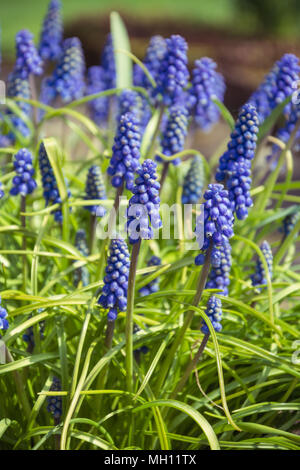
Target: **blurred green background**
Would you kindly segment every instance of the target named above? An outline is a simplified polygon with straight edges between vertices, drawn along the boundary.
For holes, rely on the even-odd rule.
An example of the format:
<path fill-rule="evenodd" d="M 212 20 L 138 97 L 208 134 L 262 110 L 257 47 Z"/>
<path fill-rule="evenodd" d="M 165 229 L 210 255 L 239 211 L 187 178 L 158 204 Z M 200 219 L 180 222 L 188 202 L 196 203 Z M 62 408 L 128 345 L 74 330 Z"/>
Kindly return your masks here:
<path fill-rule="evenodd" d="M 286 37 L 300 36 L 300 0 L 146 0 L 62 0 L 65 24 L 69 24 L 83 17 L 107 14 L 110 10 L 117 10 L 136 20 L 146 18 L 154 21 L 158 18 L 176 20 L 181 23 L 186 22 L 231 32 L 238 35 L 274 35 Z M 41 21 L 47 8 L 48 0 L 0 0 L 0 21 L 2 32 L 2 47 L 5 55 L 12 55 L 14 50 L 14 36 L 18 30 L 26 27 L 32 31 L 35 35 L 39 34 Z"/>

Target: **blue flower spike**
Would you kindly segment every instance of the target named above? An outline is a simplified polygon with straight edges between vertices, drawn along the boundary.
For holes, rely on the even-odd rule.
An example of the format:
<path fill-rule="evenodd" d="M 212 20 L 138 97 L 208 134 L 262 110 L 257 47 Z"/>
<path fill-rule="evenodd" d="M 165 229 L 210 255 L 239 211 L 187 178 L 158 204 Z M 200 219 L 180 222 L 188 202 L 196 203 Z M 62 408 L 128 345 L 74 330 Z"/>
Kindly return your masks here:
<path fill-rule="evenodd" d="M 94 165 L 89 168 L 86 183 L 86 194 L 85 199 L 90 200 L 99 200 L 103 199 L 103 200 L 107 199 L 105 187 L 104 185 L 102 173 L 100 167 L 96 165 Z M 103 206 L 99 205 L 93 205 L 91 206 L 85 206 L 85 208 L 91 212 L 91 214 L 97 217 L 102 217 L 106 214 L 106 210 Z"/>
<path fill-rule="evenodd" d="M 201 198 L 205 182 L 205 171 L 203 161 L 200 156 L 196 155 L 192 160 L 188 171 L 184 179 L 183 185 L 182 196 L 182 204 L 196 204 L 199 200 Z"/>
<path fill-rule="evenodd" d="M 20 195 L 24 197 L 30 194 L 34 191 L 37 186 L 37 184 L 33 176 L 35 172 L 33 166 L 32 159 L 32 155 L 30 151 L 25 148 L 22 148 L 15 154 L 14 159 L 14 169 L 16 173 L 16 176 L 14 176 L 12 189 L 10 190 L 10 194 L 14 196 Z"/>
<path fill-rule="evenodd" d="M 206 310 L 206 314 L 209 318 L 215 331 L 219 333 L 222 329 L 221 321 L 222 319 L 222 304 L 221 300 L 214 296 L 211 296 L 208 301 Z M 201 329 L 202 333 L 206 335 L 210 333 L 207 325 L 203 319 Z"/>
<path fill-rule="evenodd" d="M 252 284 L 255 288 L 255 286 L 264 285 L 264 287 L 267 283 L 267 275 L 263 264 L 261 259 L 259 257 L 257 260 L 255 272 L 251 277 Z M 267 263 L 269 275 L 272 280 L 273 268 L 273 256 L 271 248 L 268 242 L 264 241 L 261 245 L 260 248 L 264 256 Z"/>
<path fill-rule="evenodd" d="M 158 176 L 156 172 L 156 163 L 149 159 L 146 159 L 137 171 L 138 176 L 135 181 L 135 185 L 132 190 L 134 195 L 130 198 L 127 213 L 127 229 L 129 237 L 129 243 L 134 244 L 143 239 L 152 239 L 154 234 L 153 229 L 159 229 L 162 225 L 159 212 L 160 206 L 160 201 L 159 194 L 160 184 L 157 180 Z"/>
<path fill-rule="evenodd" d="M 109 309 L 108 314 L 108 321 L 115 321 L 119 311 L 126 311 L 127 305 L 127 298 L 128 280 L 130 261 L 129 251 L 126 242 L 121 238 L 111 240 L 107 262 L 107 265 L 105 269 L 104 286 L 100 297 L 97 303 L 105 309 Z"/>
<path fill-rule="evenodd" d="M 158 291 L 159 289 L 159 278 L 157 278 L 152 281 L 151 281 L 146 285 L 142 287 L 139 291 L 140 296 L 143 297 L 149 295 Z M 160 266 L 161 264 L 161 260 L 160 258 L 156 256 L 152 256 L 149 260 L 147 264 L 148 267 L 153 266 Z"/>
<path fill-rule="evenodd" d="M 7 315 L 7 310 L 2 306 L 1 305 L 2 300 L 0 295 L 0 329 L 7 330 L 9 326 L 9 323 L 7 319 L 8 313 Z"/>
<path fill-rule="evenodd" d="M 19 74 L 20 78 L 27 79 L 31 75 L 41 75 L 43 71 L 42 65 L 42 61 L 39 55 L 33 42 L 33 35 L 29 31 L 24 29 L 18 32 L 16 36 L 16 61 L 14 71 Z"/>
<path fill-rule="evenodd" d="M 79 229 L 76 233 L 75 242 L 75 246 L 82 256 L 85 257 L 89 256 L 89 251 L 87 243 L 86 233 L 83 229 Z M 74 276 L 73 278 L 74 282 L 74 286 L 77 288 L 81 282 L 81 286 L 84 287 L 88 285 L 89 283 L 89 272 L 87 268 L 87 266 L 81 266 L 74 271 Z"/>
<path fill-rule="evenodd" d="M 48 6 L 48 10 L 43 22 L 42 29 L 40 37 L 39 52 L 40 55 L 43 60 L 49 60 L 54 61 L 58 60 L 62 53 L 63 31 L 63 26 L 61 14 L 61 4 L 60 0 L 51 0 Z"/>
<path fill-rule="evenodd" d="M 54 419 L 55 423 L 59 423 L 62 415 L 62 397 L 57 395 L 58 396 L 48 396 L 47 399 L 47 411 L 52 414 Z M 61 383 L 60 379 L 56 377 L 53 377 L 53 381 L 49 391 L 56 392 L 58 392 L 62 390 Z"/>

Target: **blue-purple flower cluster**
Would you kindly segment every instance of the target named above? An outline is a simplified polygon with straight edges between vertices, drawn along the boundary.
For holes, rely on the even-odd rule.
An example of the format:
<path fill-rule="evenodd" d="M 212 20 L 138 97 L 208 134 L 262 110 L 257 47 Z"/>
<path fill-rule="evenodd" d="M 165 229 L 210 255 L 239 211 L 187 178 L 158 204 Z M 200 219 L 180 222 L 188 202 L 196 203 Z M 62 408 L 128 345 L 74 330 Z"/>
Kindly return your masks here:
<path fill-rule="evenodd" d="M 189 77 L 187 52 L 188 46 L 184 38 L 179 35 L 172 35 L 171 37 L 165 40 L 166 48 L 163 58 L 160 60 L 160 64 L 156 79 L 157 85 L 156 94 L 161 94 L 163 102 L 166 106 L 174 105 L 177 101 L 181 99 L 184 90 L 188 84 Z"/>
<path fill-rule="evenodd" d="M 217 182 L 226 181 L 230 199 L 233 205 L 233 209 L 236 214 L 238 219 L 243 220 L 248 216 L 248 210 L 253 204 L 250 193 L 251 185 L 251 165 L 255 154 L 258 129 L 258 118 L 256 110 L 251 104 L 245 104 L 240 112 L 234 130 L 231 134 L 231 139 L 228 144 L 227 151 L 220 157 L 219 166 L 216 175 Z"/>
<path fill-rule="evenodd" d="M 159 277 L 151 281 L 146 285 L 142 287 L 139 291 L 140 296 L 144 297 L 145 296 L 149 295 L 158 291 L 159 289 L 159 284 L 160 280 Z M 153 266 L 160 266 L 161 264 L 161 260 L 160 258 L 156 256 L 152 256 L 149 260 L 147 264 L 148 267 Z"/>
<path fill-rule="evenodd" d="M 259 257 L 257 260 L 255 273 L 251 276 L 252 285 L 255 286 L 262 285 L 266 285 L 267 283 L 267 277 L 265 269 L 262 261 Z M 273 256 L 271 248 L 268 242 L 264 241 L 261 245 L 260 248 L 262 252 L 267 263 L 269 275 L 271 279 L 272 278 L 273 270 Z"/>
<path fill-rule="evenodd" d="M 145 57 L 143 62 L 146 67 L 154 80 L 157 81 L 159 76 L 159 72 L 161 65 L 161 63 L 164 58 L 167 51 L 167 44 L 165 39 L 158 35 L 154 35 L 156 36 L 151 37 L 146 53 Z M 136 70 L 135 78 L 134 82 L 136 86 L 141 86 L 147 89 L 151 99 L 154 102 L 155 89 L 153 87 L 147 76 L 138 65 L 135 70 Z"/>
<path fill-rule="evenodd" d="M 23 340 L 28 344 L 28 348 L 27 351 L 29 352 L 33 352 L 35 345 L 34 337 L 34 333 L 33 326 L 30 326 L 23 335 Z M 45 321 L 41 321 L 40 323 L 39 321 L 39 331 L 41 340 L 44 339 Z M 38 309 L 38 313 L 39 313 L 44 309 Z"/>
<path fill-rule="evenodd" d="M 75 246 L 80 253 L 83 257 L 87 257 L 89 254 L 89 248 L 88 250 L 86 235 L 85 230 L 81 229 L 79 229 L 76 233 L 75 242 Z M 86 266 L 81 266 L 74 271 L 74 276 L 73 278 L 75 287 L 78 287 L 81 282 L 82 287 L 88 286 L 89 282 L 89 272 Z"/>
<path fill-rule="evenodd" d="M 39 52 L 40 55 L 43 60 L 57 61 L 62 52 L 63 28 L 61 13 L 61 4 L 60 0 L 51 0 L 49 3 L 48 10 L 44 20 L 40 37 Z"/>
<path fill-rule="evenodd" d="M 49 82 L 55 91 L 55 96 L 60 96 L 63 102 L 67 103 L 80 98 L 84 95 L 85 89 L 85 61 L 81 43 L 77 37 L 64 39 L 63 46 L 63 52 L 57 65 Z"/>
<path fill-rule="evenodd" d="M 290 214 L 284 218 L 282 226 L 280 229 L 284 234 L 285 237 L 287 237 L 294 229 L 296 225 L 300 219 L 300 208 L 298 208 L 297 212 Z"/>
<path fill-rule="evenodd" d="M 156 163 L 149 159 L 147 159 L 137 171 L 138 176 L 135 180 L 135 185 L 132 190 L 133 194 L 134 194 L 129 201 L 129 206 L 127 212 L 127 229 L 130 243 L 133 244 L 137 242 L 141 239 L 149 239 L 153 238 L 153 229 L 160 228 L 162 224 L 159 213 L 160 205 L 160 201 L 159 194 L 160 184 L 157 180 Z"/>
<path fill-rule="evenodd" d="M 127 295 L 130 258 L 128 248 L 126 242 L 120 238 L 118 239 L 113 239 L 110 244 L 107 265 L 105 269 L 104 286 L 98 302 L 104 309 L 109 309 L 108 316 L 108 321 L 114 321 L 117 317 L 118 311 L 125 311 L 127 307 Z"/>
<path fill-rule="evenodd" d="M 184 179 L 183 185 L 182 198 L 182 204 L 196 204 L 201 197 L 205 182 L 205 171 L 202 158 L 197 155 L 192 159 L 190 167 Z"/>
<path fill-rule="evenodd" d="M 43 191 L 43 195 L 46 201 L 46 205 L 61 204 L 62 201 L 59 192 L 56 179 L 48 157 L 43 141 L 39 148 L 39 166 L 42 178 Z M 63 219 L 62 212 L 60 208 L 54 212 L 54 217 L 56 222 L 62 223 Z M 68 196 L 70 196 L 70 192 L 68 192 Z"/>
<path fill-rule="evenodd" d="M 233 227 L 234 219 L 231 207 L 232 207 L 227 190 L 225 190 L 223 184 L 209 184 L 208 189 L 204 194 L 204 210 L 203 217 L 200 215 L 196 220 L 196 227 L 195 231 L 197 240 L 200 246 L 201 252 L 195 259 L 195 264 L 200 265 L 204 264 L 206 252 L 210 247 L 216 259 L 216 253 L 220 248 L 223 245 L 233 236 Z"/>
<path fill-rule="evenodd" d="M 14 71 L 23 79 L 27 79 L 30 74 L 37 75 L 41 75 L 43 71 L 42 65 L 42 61 L 34 45 L 33 40 L 33 35 L 27 30 L 22 30 L 17 33 L 16 38 L 16 59 Z"/>
<path fill-rule="evenodd" d="M 14 71 L 8 76 L 7 85 L 7 97 L 16 99 L 19 98 L 30 99 L 31 95 L 29 83 L 28 78 L 21 78 L 18 72 Z M 30 135 L 30 131 L 27 125 L 22 118 L 9 109 L 7 109 L 6 113 L 13 126 L 23 137 L 27 137 Z M 26 117 L 30 117 L 32 109 L 30 104 L 23 101 L 17 101 L 17 105 Z M 14 141 L 14 135 L 13 138 Z"/>
<path fill-rule="evenodd" d="M 7 315 L 7 310 L 2 306 L 1 305 L 2 300 L 0 295 L 0 329 L 7 330 L 9 326 L 9 323 L 7 319 L 8 313 Z"/>
<path fill-rule="evenodd" d="M 101 64 L 105 72 L 105 85 L 106 89 L 111 89 L 116 87 L 116 69 L 114 53 L 114 49 L 112 35 L 108 34 L 106 42 L 104 46 L 101 58 Z"/>
<path fill-rule="evenodd" d="M 22 197 L 32 193 L 37 186 L 37 184 L 33 176 L 35 172 L 32 163 L 32 155 L 30 151 L 26 148 L 22 148 L 15 154 L 14 159 L 14 169 L 16 173 L 12 181 L 13 185 L 10 191 L 10 195 L 17 196 L 19 193 Z"/>
<path fill-rule="evenodd" d="M 119 187 L 126 183 L 126 188 L 132 190 L 134 182 L 134 175 L 139 165 L 140 152 L 141 136 L 139 130 L 138 121 L 134 114 L 130 113 L 121 116 L 119 122 L 114 142 L 110 164 L 107 171 L 108 175 L 112 176 L 111 182 L 114 187 Z"/>
<path fill-rule="evenodd" d="M 48 396 L 47 399 L 47 411 L 52 414 L 55 421 L 59 423 L 62 413 L 62 397 L 60 396 Z M 56 392 L 58 392 L 62 390 L 61 386 L 61 382 L 59 378 L 55 377 L 53 377 L 53 381 L 49 391 Z"/>
<path fill-rule="evenodd" d="M 207 57 L 203 57 L 202 59 L 196 60 L 192 75 L 192 87 L 190 92 L 195 101 L 194 116 L 196 124 L 204 131 L 209 131 L 214 124 L 218 121 L 220 114 L 219 109 L 212 99 L 216 98 L 223 103 L 226 86 L 222 75 L 216 71 L 217 65 L 213 60 Z"/>
<path fill-rule="evenodd" d="M 275 107 L 295 92 L 299 78 L 300 69 L 299 60 L 294 54 L 284 54 L 275 64 L 262 83 L 249 99 L 249 103 L 253 104 L 256 108 L 261 122 L 268 116 Z M 288 103 L 285 108 L 285 113 L 287 117 L 291 110 L 291 103 Z"/>
<path fill-rule="evenodd" d="M 100 93 L 106 90 L 105 71 L 102 66 L 93 66 L 89 68 L 87 74 L 87 82 L 86 95 Z M 88 102 L 88 104 L 90 115 L 96 124 L 101 125 L 105 125 L 107 121 L 108 117 L 109 103 L 109 98 L 105 96 L 103 97 L 96 98 Z"/>
<path fill-rule="evenodd" d="M 222 304 L 221 300 L 214 296 L 211 296 L 208 301 L 206 310 L 206 314 L 209 318 L 215 331 L 219 333 L 222 329 L 221 321 L 222 319 Z M 203 334 L 210 334 L 209 329 L 205 321 L 203 319 L 201 330 Z"/>
<path fill-rule="evenodd" d="M 183 151 L 184 148 L 185 138 L 187 134 L 188 120 L 188 112 L 184 105 L 176 105 L 171 107 L 169 111 L 169 115 L 167 121 L 166 126 L 162 135 L 161 144 L 160 142 L 162 153 L 167 156 L 171 156 L 179 152 Z M 171 163 L 176 166 L 181 162 L 180 158 L 176 158 L 172 160 L 171 159 Z M 155 156 L 157 161 L 161 162 L 162 160 L 159 156 Z"/>
<path fill-rule="evenodd" d="M 106 190 L 104 184 L 101 170 L 99 166 L 94 165 L 89 168 L 87 177 L 85 190 L 86 194 L 85 199 L 90 200 L 99 200 L 103 199 L 103 200 L 107 199 Z M 98 205 L 86 206 L 84 207 L 94 215 L 98 217 L 103 217 L 106 213 L 106 209 L 102 205 L 96 204 Z"/>
<path fill-rule="evenodd" d="M 223 244 L 217 249 L 213 250 L 211 258 L 211 264 L 212 266 L 208 276 L 208 279 L 206 285 L 206 289 L 219 289 L 221 295 L 228 296 L 228 289 L 230 282 L 229 276 L 230 274 L 232 262 L 231 251 L 231 246 L 229 241 L 225 240 Z"/>

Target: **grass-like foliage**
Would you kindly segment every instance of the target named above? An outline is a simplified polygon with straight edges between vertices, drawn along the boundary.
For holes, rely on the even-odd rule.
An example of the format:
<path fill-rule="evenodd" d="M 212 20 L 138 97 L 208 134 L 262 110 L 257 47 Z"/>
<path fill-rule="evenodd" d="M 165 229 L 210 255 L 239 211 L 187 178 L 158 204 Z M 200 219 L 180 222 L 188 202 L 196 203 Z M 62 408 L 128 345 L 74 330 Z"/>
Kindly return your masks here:
<path fill-rule="evenodd" d="M 123 88 L 136 90 L 144 108 L 150 109 L 148 119 L 141 131 L 140 162 L 158 157 L 157 175 L 163 185 L 160 195 L 161 203 L 180 203 L 186 174 L 191 185 L 195 174 L 194 197 L 199 198 L 198 185 L 205 191 L 214 180 L 217 163 L 225 148 L 236 121 L 215 92 L 211 100 L 215 115 L 228 125 L 228 139 L 214 155 L 202 155 L 197 145 L 185 144 L 194 149 L 186 150 L 165 151 L 169 136 L 163 119 L 175 115 L 184 139 L 188 118 L 184 114 L 168 112 L 170 104 L 158 101 L 166 86 L 163 81 L 157 97 L 153 92 L 159 76 L 133 55 L 125 27 L 117 14 L 112 13 L 111 23 L 116 79 L 113 87 L 106 86 L 93 94 L 59 104 L 17 95 L 8 97 L 3 109 L 2 135 L 15 135 L 11 142 L 0 149 L 0 219 L 1 365 L 0 449 L 123 449 L 201 449 L 300 449 L 299 358 L 300 266 L 296 249 L 300 222 L 295 215 L 299 201 L 300 182 L 293 179 L 294 158 L 292 145 L 298 129 L 298 123 L 285 142 L 272 136 L 290 101 L 290 96 L 284 96 L 282 104 L 274 107 L 260 127 L 255 157 L 252 163 L 251 207 L 234 222 L 234 236 L 230 238 L 232 264 L 227 289 L 206 286 L 207 277 L 213 268 L 210 263 L 212 245 L 208 246 L 201 267 L 194 264 L 200 250 L 188 250 L 184 236 L 185 220 L 180 208 L 171 220 L 170 238 L 160 236 L 128 244 L 131 261 L 128 282 L 127 308 L 111 309 L 108 322 L 106 304 L 98 301 L 103 291 L 110 240 L 98 238 L 97 223 L 110 219 L 113 206 L 124 216 L 124 203 L 119 206 L 115 195 L 133 196 L 129 185 L 119 185 L 119 178 L 107 174 L 114 140 L 118 131 L 117 102 Z M 33 177 L 37 184 L 33 191 L 10 192 L 16 174 L 16 155 L 24 146 L 32 156 Z M 87 108 L 95 98 L 105 99 L 105 124 L 91 118 Z M 209 301 L 223 309 L 222 332 L 207 307 Z M 46 173 L 57 186 L 45 195 Z M 145 79 L 137 85 L 132 78 L 138 66 Z M 270 143 L 277 149 L 274 160 L 268 161 L 264 155 L 272 150 Z M 41 151 L 48 156 L 48 167 L 41 163 Z M 188 142 L 193 141 L 194 129 L 190 124 Z M 30 116 L 26 111 L 26 102 L 34 111 Z M 28 129 L 24 135 L 15 121 Z M 150 166 L 139 171 L 139 181 Z M 196 89 L 196 83 L 187 85 L 186 90 Z M 101 168 L 102 174 L 96 169 L 88 171 L 94 164 Z M 290 220 L 289 230 L 279 231 Z"/>

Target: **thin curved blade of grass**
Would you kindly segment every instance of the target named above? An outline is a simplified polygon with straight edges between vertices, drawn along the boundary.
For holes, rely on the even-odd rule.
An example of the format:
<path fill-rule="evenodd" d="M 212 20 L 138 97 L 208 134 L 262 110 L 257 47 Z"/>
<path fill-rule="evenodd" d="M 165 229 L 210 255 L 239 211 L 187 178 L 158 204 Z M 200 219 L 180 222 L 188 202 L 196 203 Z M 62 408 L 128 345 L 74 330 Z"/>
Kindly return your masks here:
<path fill-rule="evenodd" d="M 192 418 L 202 430 L 206 436 L 210 446 L 211 450 L 220 450 L 220 449 L 217 437 L 212 427 L 206 419 L 200 413 L 190 406 L 184 403 L 174 400 L 154 400 L 156 401 L 146 403 L 134 409 L 133 414 L 147 408 L 162 406 L 170 407 L 178 410 L 186 414 Z"/>
<path fill-rule="evenodd" d="M 42 362 L 43 363 L 51 359 L 55 359 L 59 356 L 58 355 L 57 353 L 41 353 L 43 354 L 34 355 L 9 363 L 0 366 L 0 375 L 1 375 L 14 371 L 37 364 Z"/>
<path fill-rule="evenodd" d="M 216 105 L 218 107 L 223 118 L 227 123 L 231 130 L 232 132 L 234 129 L 235 125 L 235 121 L 232 115 L 226 106 L 220 101 L 216 98 L 213 98 L 212 100 Z"/>
<path fill-rule="evenodd" d="M 116 68 L 116 84 L 117 88 L 127 88 L 132 86 L 132 62 L 131 58 L 127 55 L 123 53 L 116 52 L 121 49 L 130 53 L 131 51 L 130 42 L 126 28 L 123 21 L 120 16 L 117 12 L 112 12 L 110 16 L 110 26 L 112 37 L 113 44 L 114 48 L 114 56 Z"/>

